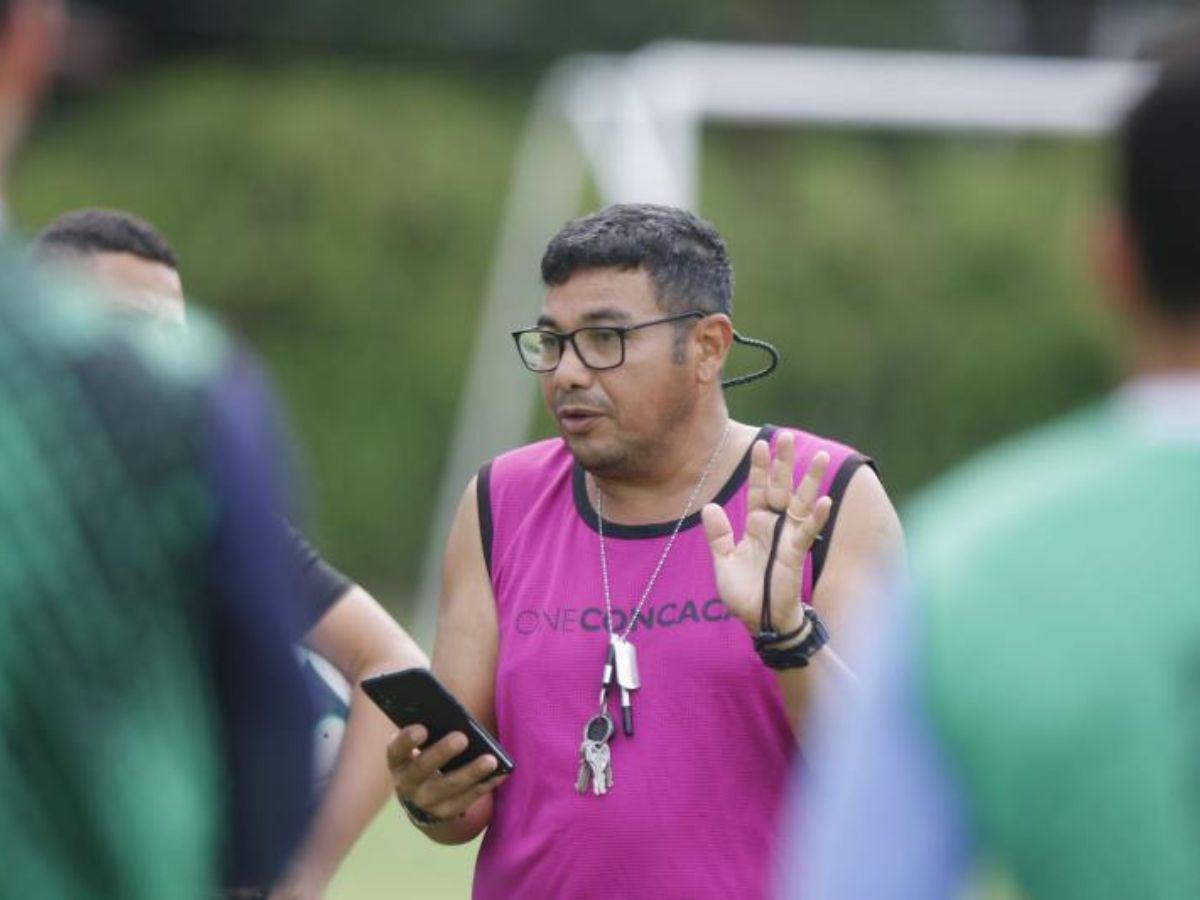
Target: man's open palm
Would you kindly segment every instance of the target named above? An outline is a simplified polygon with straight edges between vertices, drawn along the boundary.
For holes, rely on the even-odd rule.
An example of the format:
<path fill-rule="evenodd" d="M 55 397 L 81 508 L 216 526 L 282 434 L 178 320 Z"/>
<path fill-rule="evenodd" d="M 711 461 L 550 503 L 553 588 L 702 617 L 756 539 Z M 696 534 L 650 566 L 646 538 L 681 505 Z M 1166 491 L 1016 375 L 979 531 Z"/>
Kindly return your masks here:
<path fill-rule="evenodd" d="M 793 490 L 795 462 L 795 437 L 788 431 L 780 435 L 774 461 L 767 442 L 757 441 L 752 450 L 745 531 L 740 542 L 735 542 L 734 530 L 722 506 L 708 503 L 701 514 L 713 557 L 718 593 L 727 608 L 753 632 L 759 630 L 764 578 L 776 524 L 782 514 L 785 518 L 772 574 L 771 589 L 773 624 L 782 632 L 797 627 L 801 618 L 800 599 L 806 554 L 828 519 L 832 500 L 817 495 L 830 459 L 826 452 L 817 453 L 797 488 Z"/>

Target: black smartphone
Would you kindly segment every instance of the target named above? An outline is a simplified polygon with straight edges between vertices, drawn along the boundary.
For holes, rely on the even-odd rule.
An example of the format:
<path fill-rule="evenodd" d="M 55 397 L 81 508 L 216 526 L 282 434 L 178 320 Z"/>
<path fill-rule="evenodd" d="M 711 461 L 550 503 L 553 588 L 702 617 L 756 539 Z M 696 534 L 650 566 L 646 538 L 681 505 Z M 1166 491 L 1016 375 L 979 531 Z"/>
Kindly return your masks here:
<path fill-rule="evenodd" d="M 496 757 L 499 765 L 489 778 L 514 771 L 515 764 L 496 738 L 489 733 L 436 678 L 427 668 L 411 668 L 366 679 L 361 684 L 365 693 L 400 728 L 420 723 L 429 734 L 427 747 L 454 731 L 463 732 L 468 738 L 468 747 L 440 769 L 444 772 L 453 771 L 488 753 Z"/>

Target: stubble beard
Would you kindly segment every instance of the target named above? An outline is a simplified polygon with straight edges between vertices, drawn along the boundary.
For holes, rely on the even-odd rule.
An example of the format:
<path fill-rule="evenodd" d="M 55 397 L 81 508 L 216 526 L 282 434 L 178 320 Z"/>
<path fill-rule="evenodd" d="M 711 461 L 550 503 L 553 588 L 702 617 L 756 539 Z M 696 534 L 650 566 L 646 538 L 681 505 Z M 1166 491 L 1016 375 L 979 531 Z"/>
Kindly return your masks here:
<path fill-rule="evenodd" d="M 596 478 L 621 481 L 634 480 L 644 476 L 653 468 L 655 461 L 672 442 L 674 433 L 680 424 L 686 422 L 693 414 L 697 404 L 694 397 L 686 396 L 669 406 L 658 419 L 660 426 L 651 435 L 639 436 L 617 434 L 601 446 L 592 446 L 587 437 L 565 436 L 568 448 L 579 465 Z"/>

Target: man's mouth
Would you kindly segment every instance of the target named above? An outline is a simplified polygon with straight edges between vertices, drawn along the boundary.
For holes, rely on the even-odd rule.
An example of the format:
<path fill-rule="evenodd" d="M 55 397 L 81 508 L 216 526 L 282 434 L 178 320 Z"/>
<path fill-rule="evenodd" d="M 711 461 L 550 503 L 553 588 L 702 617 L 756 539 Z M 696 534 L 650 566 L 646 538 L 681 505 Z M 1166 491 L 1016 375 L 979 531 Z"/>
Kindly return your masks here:
<path fill-rule="evenodd" d="M 563 406 L 556 411 L 556 417 L 563 431 L 569 434 L 581 434 L 590 430 L 602 418 L 602 413 L 590 408 L 574 406 Z"/>

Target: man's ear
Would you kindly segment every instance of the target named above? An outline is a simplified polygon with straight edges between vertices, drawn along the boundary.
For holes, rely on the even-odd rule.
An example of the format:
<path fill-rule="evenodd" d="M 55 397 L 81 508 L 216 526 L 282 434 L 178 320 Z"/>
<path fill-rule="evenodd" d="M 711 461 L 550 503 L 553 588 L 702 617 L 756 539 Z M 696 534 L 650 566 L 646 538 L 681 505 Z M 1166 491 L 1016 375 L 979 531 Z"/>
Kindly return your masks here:
<path fill-rule="evenodd" d="M 733 342 L 733 327 L 730 318 L 723 314 L 712 314 L 698 321 L 693 330 L 692 338 L 697 350 L 697 377 L 701 383 L 706 384 L 719 381 L 726 360 Z"/>
<path fill-rule="evenodd" d="M 1123 318 L 1140 315 L 1145 304 L 1145 286 L 1140 256 L 1127 218 L 1120 210 L 1110 209 L 1097 220 L 1092 229 L 1091 252 L 1093 268 L 1117 315 Z"/>

